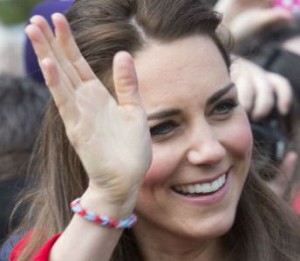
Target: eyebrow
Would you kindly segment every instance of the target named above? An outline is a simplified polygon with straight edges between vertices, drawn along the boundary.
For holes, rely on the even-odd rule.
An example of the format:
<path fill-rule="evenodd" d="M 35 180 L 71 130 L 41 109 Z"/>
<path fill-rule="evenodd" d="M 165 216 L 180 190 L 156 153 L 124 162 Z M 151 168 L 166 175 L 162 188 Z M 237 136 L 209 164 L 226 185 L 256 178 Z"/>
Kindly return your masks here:
<path fill-rule="evenodd" d="M 169 109 L 153 113 L 148 115 L 147 119 L 150 121 L 151 120 L 157 120 L 161 119 L 178 115 L 182 112 L 180 109 L 176 109 L 170 108 L 172 109 Z M 235 87 L 235 84 L 231 82 L 232 83 L 230 83 L 215 93 L 208 99 L 207 103 L 210 104 L 211 104 L 217 101 L 227 93 L 234 87 Z"/>
<path fill-rule="evenodd" d="M 235 84 L 232 82 L 230 82 L 230 83 L 221 89 L 219 90 L 210 97 L 209 98 L 207 102 L 207 104 L 212 104 L 216 102 L 226 94 L 233 88 L 235 87 Z"/>
<path fill-rule="evenodd" d="M 181 111 L 180 109 L 168 109 L 170 110 L 166 110 L 158 112 L 153 113 L 147 116 L 148 120 L 155 120 L 169 117 L 173 116 L 178 115 L 182 112 Z"/>

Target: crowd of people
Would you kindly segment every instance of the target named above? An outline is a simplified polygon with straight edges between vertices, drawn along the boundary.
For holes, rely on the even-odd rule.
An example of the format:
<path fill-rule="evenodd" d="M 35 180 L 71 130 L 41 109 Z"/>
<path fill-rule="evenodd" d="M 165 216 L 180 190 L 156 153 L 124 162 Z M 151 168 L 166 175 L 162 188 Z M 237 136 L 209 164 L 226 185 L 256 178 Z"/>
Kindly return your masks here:
<path fill-rule="evenodd" d="M 0 261 L 86 260 L 117 261 L 220 261 L 300 261 L 300 175 L 299 171 L 300 135 L 300 77 L 300 3 L 295 1 L 227 0 L 43 0 L 33 6 L 23 33 L 22 47 L 17 46 L 19 55 L 14 62 L 25 67 L 22 73 L 18 75 L 2 63 L 0 67 L 0 163 L 0 203 L 2 208 L 0 234 Z"/>

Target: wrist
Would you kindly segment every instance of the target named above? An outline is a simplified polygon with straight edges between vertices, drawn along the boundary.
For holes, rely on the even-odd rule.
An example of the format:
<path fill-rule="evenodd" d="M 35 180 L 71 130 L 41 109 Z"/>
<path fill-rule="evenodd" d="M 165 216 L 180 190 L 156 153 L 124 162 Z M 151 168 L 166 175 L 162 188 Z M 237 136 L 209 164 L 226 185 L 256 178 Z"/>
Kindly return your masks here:
<path fill-rule="evenodd" d="M 89 187 L 82 196 L 81 199 L 81 204 L 84 208 L 92 210 L 94 212 L 113 217 L 120 219 L 131 215 L 135 207 L 136 201 L 136 196 L 132 195 L 128 196 L 128 198 L 124 199 L 116 199 L 116 197 L 110 193 L 97 188 Z"/>

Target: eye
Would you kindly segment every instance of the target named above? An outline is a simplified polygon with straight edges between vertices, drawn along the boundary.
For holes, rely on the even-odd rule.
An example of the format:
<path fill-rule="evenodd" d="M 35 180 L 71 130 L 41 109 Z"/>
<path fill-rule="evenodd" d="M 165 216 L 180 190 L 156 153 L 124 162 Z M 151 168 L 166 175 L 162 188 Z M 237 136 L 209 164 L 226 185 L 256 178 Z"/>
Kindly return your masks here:
<path fill-rule="evenodd" d="M 150 133 L 153 138 L 155 136 L 166 135 L 170 133 L 176 129 L 179 125 L 179 124 L 173 121 L 166 121 L 150 128 Z"/>
<path fill-rule="evenodd" d="M 226 99 L 221 101 L 215 106 L 213 110 L 213 114 L 222 115 L 226 115 L 230 113 L 238 104 L 236 100 L 234 99 Z"/>

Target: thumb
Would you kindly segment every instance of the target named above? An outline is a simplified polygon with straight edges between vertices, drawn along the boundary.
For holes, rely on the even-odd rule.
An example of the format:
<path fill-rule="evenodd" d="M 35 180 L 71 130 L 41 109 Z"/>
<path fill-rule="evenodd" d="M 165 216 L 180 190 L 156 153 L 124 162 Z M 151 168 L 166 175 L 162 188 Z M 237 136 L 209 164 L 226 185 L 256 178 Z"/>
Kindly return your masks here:
<path fill-rule="evenodd" d="M 122 51 L 116 54 L 113 61 L 113 77 L 117 101 L 119 105 L 123 106 L 126 105 L 135 105 L 135 106 L 140 104 L 140 99 L 138 91 L 138 83 L 136 73 L 132 56 L 128 52 Z"/>
<path fill-rule="evenodd" d="M 230 25 L 230 29 L 233 35 L 237 41 L 241 41 L 258 33 L 270 26 L 274 24 L 285 23 L 292 21 L 292 15 L 287 11 L 283 9 L 277 8 L 270 8 L 268 9 L 253 9 L 245 12 L 239 15 L 234 19 Z"/>
<path fill-rule="evenodd" d="M 284 9 L 280 8 L 270 8 L 272 9 L 267 9 L 260 13 L 261 14 L 257 16 L 257 24 L 260 28 L 264 28 L 273 24 L 279 23 L 282 22 L 288 22 L 292 20 L 292 14 L 288 11 Z"/>

